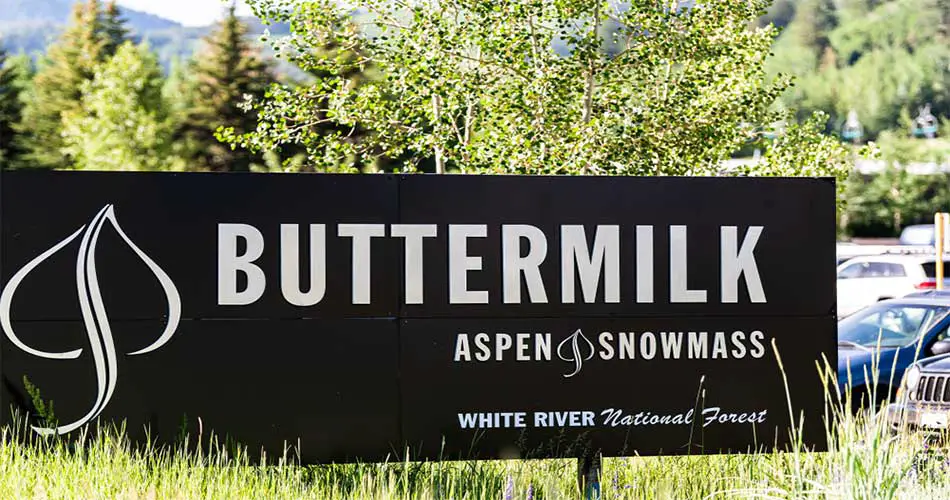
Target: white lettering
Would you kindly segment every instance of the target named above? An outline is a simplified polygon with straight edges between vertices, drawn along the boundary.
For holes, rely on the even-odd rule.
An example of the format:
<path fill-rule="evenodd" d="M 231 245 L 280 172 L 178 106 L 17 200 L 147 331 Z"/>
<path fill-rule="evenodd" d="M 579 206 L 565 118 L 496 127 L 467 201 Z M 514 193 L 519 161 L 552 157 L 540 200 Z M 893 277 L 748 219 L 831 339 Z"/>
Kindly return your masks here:
<path fill-rule="evenodd" d="M 595 302 L 602 271 L 604 275 L 605 303 L 618 303 L 620 299 L 620 239 L 619 226 L 613 225 L 597 226 L 592 252 L 588 247 L 584 226 L 576 225 L 566 225 L 561 227 L 562 303 L 575 303 L 575 268 L 580 277 L 582 291 L 586 304 Z"/>
<path fill-rule="evenodd" d="M 657 346 L 656 336 L 651 332 L 642 332 L 640 339 L 640 354 L 643 359 L 651 360 L 655 357 Z"/>
<path fill-rule="evenodd" d="M 723 358 L 727 358 L 727 352 L 726 345 L 725 332 L 719 331 L 720 332 L 715 332 L 713 350 L 712 355 L 712 359 Z"/>
<path fill-rule="evenodd" d="M 487 225 L 449 225 L 449 240 L 448 244 L 449 256 L 448 262 L 449 268 L 449 304 L 488 304 L 488 291 L 474 291 L 468 290 L 467 281 L 469 271 L 478 271 L 482 269 L 482 258 L 478 256 L 469 256 L 467 252 L 468 238 L 478 237 L 483 238 L 487 236 Z"/>
<path fill-rule="evenodd" d="M 539 333 L 535 333 L 535 359 L 540 360 L 544 360 L 551 361 L 551 337 L 550 333 L 543 334 Z"/>
<path fill-rule="evenodd" d="M 654 249 L 653 226 L 636 226 L 636 262 L 637 284 L 637 303 L 653 303 L 654 299 Z"/>
<path fill-rule="evenodd" d="M 693 359 L 700 358 L 707 358 L 708 348 L 707 332 L 689 332 L 688 336 L 689 338 L 689 358 Z"/>
<path fill-rule="evenodd" d="M 734 331 L 731 338 L 734 349 L 732 350 L 732 354 L 733 358 L 741 358 L 745 357 L 746 353 L 746 348 L 743 342 L 745 336 L 744 332 L 740 331 Z"/>
<path fill-rule="evenodd" d="M 620 342 L 619 357 L 621 359 L 635 359 L 635 336 L 633 332 L 620 332 L 619 335 Z"/>
<path fill-rule="evenodd" d="M 464 429 L 470 429 L 476 427 L 477 419 L 477 414 L 469 413 L 459 413 L 458 415 L 460 427 Z"/>
<path fill-rule="evenodd" d="M 426 225 L 422 224 L 396 224 L 391 226 L 391 237 L 405 238 L 405 304 L 423 304 L 424 300 L 423 272 L 424 266 L 424 238 L 432 238 L 437 236 L 438 232 L 437 225 L 433 224 Z"/>
<path fill-rule="evenodd" d="M 503 353 L 512 347 L 512 339 L 510 335 L 504 333 L 500 333 L 496 335 L 496 361 L 501 361 L 503 358 Z"/>
<path fill-rule="evenodd" d="M 264 293 L 266 280 L 263 270 L 253 262 L 262 256 L 264 248 L 264 241 L 263 236 L 257 228 L 246 224 L 218 224 L 218 305 L 248 305 L 258 300 Z M 239 272 L 243 272 L 247 278 L 247 287 L 242 291 L 237 291 L 237 280 Z M 246 243 L 246 250 L 243 255 L 238 255 L 238 239 L 243 239 Z"/>
<path fill-rule="evenodd" d="M 670 300 L 674 303 L 705 303 L 707 299 L 707 290 L 688 290 L 687 252 L 687 226 L 670 226 Z"/>
<path fill-rule="evenodd" d="M 535 412 L 534 415 L 534 427 L 547 427 L 548 425 L 547 418 L 547 414 L 542 412 Z"/>
<path fill-rule="evenodd" d="M 681 332 L 661 332 L 661 342 L 665 359 L 679 359 L 681 350 L 683 333 Z"/>
<path fill-rule="evenodd" d="M 310 269 L 309 292 L 301 291 L 300 274 L 299 224 L 281 224 L 281 288 L 283 296 L 288 303 L 300 307 L 311 306 L 320 302 L 324 297 L 326 289 L 326 226 L 322 224 L 310 224 L 310 241 L 309 264 Z"/>
<path fill-rule="evenodd" d="M 475 347 L 480 351 L 475 354 L 475 358 L 479 361 L 486 361 L 490 359 L 491 351 L 488 343 L 491 337 L 485 333 L 478 333 L 474 339 Z"/>
<path fill-rule="evenodd" d="M 702 427 L 705 427 L 715 422 L 721 410 L 719 407 L 713 407 L 709 408 L 705 408 L 702 413 L 704 417 L 708 413 L 712 413 L 712 415 L 705 417 L 705 421 Z"/>
<path fill-rule="evenodd" d="M 521 303 L 521 277 L 523 276 L 528 289 L 529 300 L 533 303 L 547 303 L 548 301 L 539 267 L 546 257 L 547 251 L 547 240 L 543 232 L 536 227 L 529 225 L 502 225 L 503 292 L 504 303 Z M 525 238 L 528 242 L 528 251 L 526 256 L 521 256 L 521 240 Z"/>
<path fill-rule="evenodd" d="M 723 303 L 738 303 L 738 281 L 740 276 L 744 276 L 751 303 L 765 303 L 766 299 L 753 252 L 759 238 L 763 231 L 763 226 L 751 226 L 746 234 L 741 247 L 737 250 L 738 228 L 734 226 L 722 226 L 721 231 L 721 287 Z"/>
<path fill-rule="evenodd" d="M 338 229 L 338 236 L 352 238 L 352 304 L 369 304 L 371 300 L 371 238 L 376 237 L 384 237 L 386 233 L 386 228 L 384 224 L 339 224 Z"/>
<path fill-rule="evenodd" d="M 455 352 L 454 361 L 458 362 L 464 359 L 466 361 L 471 361 L 471 355 L 468 336 L 465 332 L 457 335 L 457 340 Z"/>
<path fill-rule="evenodd" d="M 526 333 L 517 333 L 516 336 L 516 347 L 517 345 L 516 359 L 519 361 L 527 361 L 531 360 L 530 356 L 528 352 L 528 339 L 530 338 L 530 334 Z"/>
<path fill-rule="evenodd" d="M 605 360 L 609 360 L 613 358 L 614 354 L 614 349 L 612 345 L 613 339 L 613 333 L 606 331 L 600 334 L 599 338 L 599 342 L 603 350 L 599 354 L 601 358 Z"/>
<path fill-rule="evenodd" d="M 755 358 L 760 358 L 764 355 L 765 351 L 764 347 L 761 342 L 764 336 L 761 331 L 752 331 L 749 337 L 750 342 L 755 346 L 750 350 L 750 354 Z"/>

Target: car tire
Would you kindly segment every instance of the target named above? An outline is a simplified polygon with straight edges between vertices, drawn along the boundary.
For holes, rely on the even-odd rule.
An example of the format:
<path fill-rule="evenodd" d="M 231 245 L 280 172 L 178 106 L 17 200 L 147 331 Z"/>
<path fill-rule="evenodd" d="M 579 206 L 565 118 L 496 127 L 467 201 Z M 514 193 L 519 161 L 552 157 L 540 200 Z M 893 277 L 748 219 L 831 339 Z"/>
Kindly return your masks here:
<path fill-rule="evenodd" d="M 896 395 L 896 390 L 891 390 L 886 386 L 879 386 L 874 394 L 875 398 L 873 406 L 868 404 L 872 394 L 867 386 L 860 386 L 852 390 L 851 397 L 851 411 L 852 415 L 856 415 L 860 411 L 870 411 L 875 414 L 883 411 Z"/>

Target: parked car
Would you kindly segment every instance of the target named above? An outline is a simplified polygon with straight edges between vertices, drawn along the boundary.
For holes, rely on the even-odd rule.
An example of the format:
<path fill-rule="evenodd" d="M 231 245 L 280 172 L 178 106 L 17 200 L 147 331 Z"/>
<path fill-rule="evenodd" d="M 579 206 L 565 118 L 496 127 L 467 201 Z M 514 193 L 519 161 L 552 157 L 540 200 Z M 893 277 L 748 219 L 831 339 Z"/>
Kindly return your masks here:
<path fill-rule="evenodd" d="M 932 297 L 933 298 L 946 298 L 950 299 L 950 286 L 941 290 L 929 290 L 917 292 L 912 293 L 905 296 L 905 298 Z"/>
<path fill-rule="evenodd" d="M 875 406 L 880 408 L 885 402 L 893 400 L 906 369 L 919 360 L 943 353 L 950 324 L 950 297 L 918 297 L 914 298 L 892 299 L 876 303 L 838 322 L 838 355 L 837 382 L 839 394 L 843 399 L 849 388 L 854 408 Z M 872 392 L 876 398 L 871 400 Z"/>
<path fill-rule="evenodd" d="M 898 241 L 902 245 L 913 245 L 934 246 L 935 242 L 935 229 L 934 224 L 918 224 L 905 227 L 902 231 Z"/>
<path fill-rule="evenodd" d="M 852 258 L 837 267 L 837 312 L 840 319 L 881 300 L 903 297 L 912 293 L 936 288 L 936 257 L 933 251 L 904 249 L 899 251 L 893 250 L 885 254 L 868 256 L 859 256 Z M 950 289 L 950 279 L 945 275 L 950 273 L 950 255 L 945 254 L 943 261 L 945 268 L 944 286 Z"/>
<path fill-rule="evenodd" d="M 839 265 L 855 257 L 862 256 L 867 256 L 878 255 L 899 250 L 904 247 L 896 245 L 873 245 L 857 244 L 849 242 L 837 242 L 836 247 L 836 265 Z"/>
<path fill-rule="evenodd" d="M 950 353 L 950 338 L 936 342 L 932 350 L 943 354 L 918 361 L 907 369 L 902 379 L 896 401 L 886 406 L 886 417 L 889 423 L 895 430 L 902 427 L 929 432 L 944 433 L 950 426 Z"/>

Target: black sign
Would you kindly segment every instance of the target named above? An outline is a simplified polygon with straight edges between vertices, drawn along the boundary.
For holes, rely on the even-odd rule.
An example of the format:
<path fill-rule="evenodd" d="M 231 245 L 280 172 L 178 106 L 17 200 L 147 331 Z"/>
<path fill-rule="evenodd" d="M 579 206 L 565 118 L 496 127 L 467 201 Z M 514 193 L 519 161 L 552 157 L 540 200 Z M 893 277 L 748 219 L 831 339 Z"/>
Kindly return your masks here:
<path fill-rule="evenodd" d="M 835 363 L 834 182 L 828 179 L 112 173 L 98 172 L 5 172 L 0 180 L 2 246 L 0 307 L 3 421 L 11 421 L 11 408 L 34 409 L 23 376 L 55 405 L 58 427 L 36 426 L 38 433 L 69 433 L 94 420 L 125 422 L 133 438 L 176 439 L 183 425 L 214 433 L 274 455 L 293 445 L 305 462 L 372 460 L 414 458 L 571 457 L 593 450 L 609 455 L 743 452 L 789 442 L 788 399 L 804 416 L 805 443 L 824 449 L 823 390 L 815 363 L 824 357 Z M 779 349 L 789 383 L 787 393 L 772 345 Z"/>

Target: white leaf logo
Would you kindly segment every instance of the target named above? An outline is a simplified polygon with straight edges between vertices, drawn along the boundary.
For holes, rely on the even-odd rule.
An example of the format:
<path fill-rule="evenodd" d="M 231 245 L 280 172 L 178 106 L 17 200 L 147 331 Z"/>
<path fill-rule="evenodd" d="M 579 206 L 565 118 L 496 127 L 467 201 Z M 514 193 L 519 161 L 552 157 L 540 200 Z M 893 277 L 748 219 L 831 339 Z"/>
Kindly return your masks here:
<path fill-rule="evenodd" d="M 29 262 L 12 277 L 0 296 L 0 323 L 8 339 L 20 349 L 32 355 L 48 359 L 76 359 L 81 355 L 82 349 L 60 352 L 48 352 L 35 349 L 27 345 L 18 338 L 12 327 L 10 312 L 12 299 L 17 288 L 25 277 L 43 262 L 80 236 L 82 236 L 76 263 L 76 281 L 82 319 L 88 336 L 89 346 L 95 366 L 97 381 L 97 393 L 95 401 L 86 415 L 74 422 L 55 428 L 32 427 L 40 435 L 63 434 L 73 431 L 98 416 L 109 402 L 115 389 L 117 378 L 117 360 L 114 340 L 109 320 L 100 291 L 96 266 L 96 249 L 101 228 L 107 220 L 122 239 L 146 265 L 158 280 L 166 296 L 168 304 L 168 320 L 163 332 L 153 344 L 128 355 L 143 355 L 159 349 L 171 339 L 179 324 L 181 313 L 181 301 L 178 291 L 168 275 L 131 240 L 118 224 L 113 205 L 109 204 L 100 210 L 88 225 L 84 225 L 70 235 Z"/>
<path fill-rule="evenodd" d="M 595 347 L 583 334 L 579 328 L 570 336 L 565 339 L 558 345 L 557 352 L 558 356 L 561 360 L 575 363 L 575 370 L 569 374 L 564 375 L 565 378 L 570 378 L 580 372 L 584 361 L 587 361 L 593 358 Z M 569 345 L 571 349 L 571 355 L 566 356 L 561 352 Z M 588 353 L 582 355 L 582 349 Z"/>

